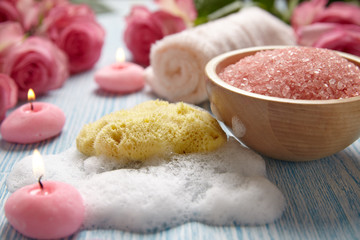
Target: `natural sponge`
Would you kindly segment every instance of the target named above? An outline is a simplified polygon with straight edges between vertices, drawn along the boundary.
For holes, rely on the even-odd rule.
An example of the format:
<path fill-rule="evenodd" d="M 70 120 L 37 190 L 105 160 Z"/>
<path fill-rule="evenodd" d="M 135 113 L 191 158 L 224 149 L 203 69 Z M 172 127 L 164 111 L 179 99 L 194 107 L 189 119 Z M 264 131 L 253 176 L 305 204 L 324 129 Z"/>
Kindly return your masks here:
<path fill-rule="evenodd" d="M 107 115 L 95 122 L 85 125 L 79 134 L 76 140 L 78 150 L 87 155 L 104 155 L 112 158 L 143 161 L 149 157 L 173 153 L 184 154 L 182 153 L 205 152 L 215 150 L 227 141 L 227 137 L 216 120 L 208 112 L 191 106 L 182 102 L 174 104 L 169 103 L 165 101 L 155 100 L 142 103 L 129 110 L 123 110 Z"/>

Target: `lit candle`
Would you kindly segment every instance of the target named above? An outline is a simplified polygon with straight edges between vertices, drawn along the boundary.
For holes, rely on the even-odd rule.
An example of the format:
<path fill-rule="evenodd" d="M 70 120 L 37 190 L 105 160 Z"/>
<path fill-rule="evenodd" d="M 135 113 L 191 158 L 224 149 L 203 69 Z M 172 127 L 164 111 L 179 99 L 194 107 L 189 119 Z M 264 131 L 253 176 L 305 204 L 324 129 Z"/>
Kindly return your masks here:
<path fill-rule="evenodd" d="M 0 131 L 3 139 L 10 142 L 20 143 L 24 144 L 38 142 L 58 135 L 61 131 L 65 123 L 65 116 L 62 110 L 56 106 L 48 103 L 40 102 L 33 102 L 35 99 L 35 94 L 31 88 L 28 94 L 29 103 L 23 105 L 10 114 L 3 122 L 1 125 Z"/>
<path fill-rule="evenodd" d="M 35 150 L 33 156 L 33 171 L 35 176 L 39 183 L 21 188 L 11 195 L 5 204 L 5 215 L 12 227 L 27 237 L 39 239 L 56 239 L 69 236 L 76 232 L 80 227 L 84 219 L 85 210 L 82 197 L 78 191 L 71 185 L 59 182 L 47 181 L 41 182 L 41 179 L 44 174 L 44 168 L 42 159 L 39 152 Z"/>
<path fill-rule="evenodd" d="M 116 55 L 117 63 L 105 67 L 99 70 L 95 73 L 95 80 L 98 85 L 103 89 L 107 91 L 119 93 L 125 93 L 134 92 L 140 90 L 144 87 L 145 83 L 144 72 L 144 68 L 136 64 L 128 62 L 125 62 L 125 55 L 123 49 L 118 49 Z"/>

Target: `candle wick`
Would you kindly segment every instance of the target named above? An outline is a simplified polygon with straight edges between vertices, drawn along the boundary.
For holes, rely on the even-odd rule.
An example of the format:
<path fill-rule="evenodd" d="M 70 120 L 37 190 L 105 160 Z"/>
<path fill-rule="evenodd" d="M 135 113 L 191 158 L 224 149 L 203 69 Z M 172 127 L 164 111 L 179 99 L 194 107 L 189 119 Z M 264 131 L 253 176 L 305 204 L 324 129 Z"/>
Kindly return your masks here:
<path fill-rule="evenodd" d="M 34 109 L 34 107 L 32 101 L 30 103 L 30 108 L 32 112 Z"/>
<path fill-rule="evenodd" d="M 38 182 L 40 186 L 40 187 L 42 191 L 44 187 L 41 181 L 41 178 L 44 176 L 41 175 L 38 180 Z"/>

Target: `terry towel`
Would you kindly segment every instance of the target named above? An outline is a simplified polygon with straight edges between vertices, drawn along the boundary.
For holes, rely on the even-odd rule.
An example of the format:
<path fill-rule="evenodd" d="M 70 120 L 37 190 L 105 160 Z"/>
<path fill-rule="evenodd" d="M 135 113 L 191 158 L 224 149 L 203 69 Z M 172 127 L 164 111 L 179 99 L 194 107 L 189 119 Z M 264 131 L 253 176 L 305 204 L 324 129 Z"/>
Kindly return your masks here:
<path fill-rule="evenodd" d="M 205 66 L 210 59 L 218 55 L 229 51 L 248 47 L 270 45 L 295 45 L 296 41 L 292 28 L 269 13 L 257 7 L 248 7 L 226 17 L 168 36 L 156 42 L 151 48 L 150 59 L 151 64 L 146 70 L 146 80 L 154 93 L 163 98 L 173 102 L 180 101 L 195 104 L 200 103 L 207 100 Z"/>

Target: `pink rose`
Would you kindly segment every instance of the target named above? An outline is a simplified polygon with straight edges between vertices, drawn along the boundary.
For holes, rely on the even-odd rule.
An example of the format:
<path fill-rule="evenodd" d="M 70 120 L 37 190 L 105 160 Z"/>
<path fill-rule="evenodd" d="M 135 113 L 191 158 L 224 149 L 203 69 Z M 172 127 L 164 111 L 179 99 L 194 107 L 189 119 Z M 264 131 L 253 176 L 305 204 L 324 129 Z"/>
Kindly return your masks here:
<path fill-rule="evenodd" d="M 130 15 L 126 17 L 126 21 L 127 25 L 124 34 L 124 39 L 126 45 L 133 55 L 134 61 L 144 65 L 149 65 L 149 56 L 151 45 L 165 36 L 179 32 L 186 29 L 186 25 L 182 19 L 167 12 L 160 10 L 155 12 L 151 12 L 144 7 L 140 6 L 136 6 L 132 8 Z"/>
<path fill-rule="evenodd" d="M 105 34 L 104 30 L 96 21 L 94 12 L 86 5 L 61 4 L 57 6 L 50 11 L 44 21 L 43 29 L 39 30 L 48 36 L 55 44 L 65 52 L 69 60 L 69 68 L 71 73 L 75 73 L 90 69 L 97 61 L 99 59 L 104 41 Z"/>
<path fill-rule="evenodd" d="M 14 3 L 14 1 L 8 0 L 1 0 L 0 3 L 0 24 L 1 22 L 12 21 L 19 21 L 20 19 L 20 15 Z"/>
<path fill-rule="evenodd" d="M 36 94 L 44 94 L 49 90 L 59 88 L 68 77 L 68 65 L 66 55 L 50 41 L 44 38 L 34 36 L 28 38 L 22 43 L 12 47 L 5 56 L 6 60 L 3 65 L 1 71 L 14 79 L 19 89 L 19 98 L 26 99 L 28 89 L 32 88 Z"/>
<path fill-rule="evenodd" d="M 360 51 L 359 47 L 360 41 L 360 8 L 350 4 L 339 2 L 335 2 L 331 4 L 326 9 L 327 0 L 314 0 L 309 2 L 305 2 L 299 5 L 294 11 L 291 21 L 292 25 L 297 36 L 298 44 L 300 45 L 331 49 L 345 52 L 360 56 Z"/>
<path fill-rule="evenodd" d="M 11 78 L 7 75 L 0 73 L 0 123 L 4 118 L 7 110 L 15 106 L 17 102 L 18 92 L 17 87 L 13 79 Z"/>
<path fill-rule="evenodd" d="M 0 22 L 11 21 L 16 21 L 20 23 L 23 27 L 25 31 L 33 31 L 39 25 L 41 21 L 50 9 L 57 5 L 62 4 L 67 2 L 67 0 L 40 0 L 42 1 L 36 0 L 1 0 L 0 5 Z"/>

